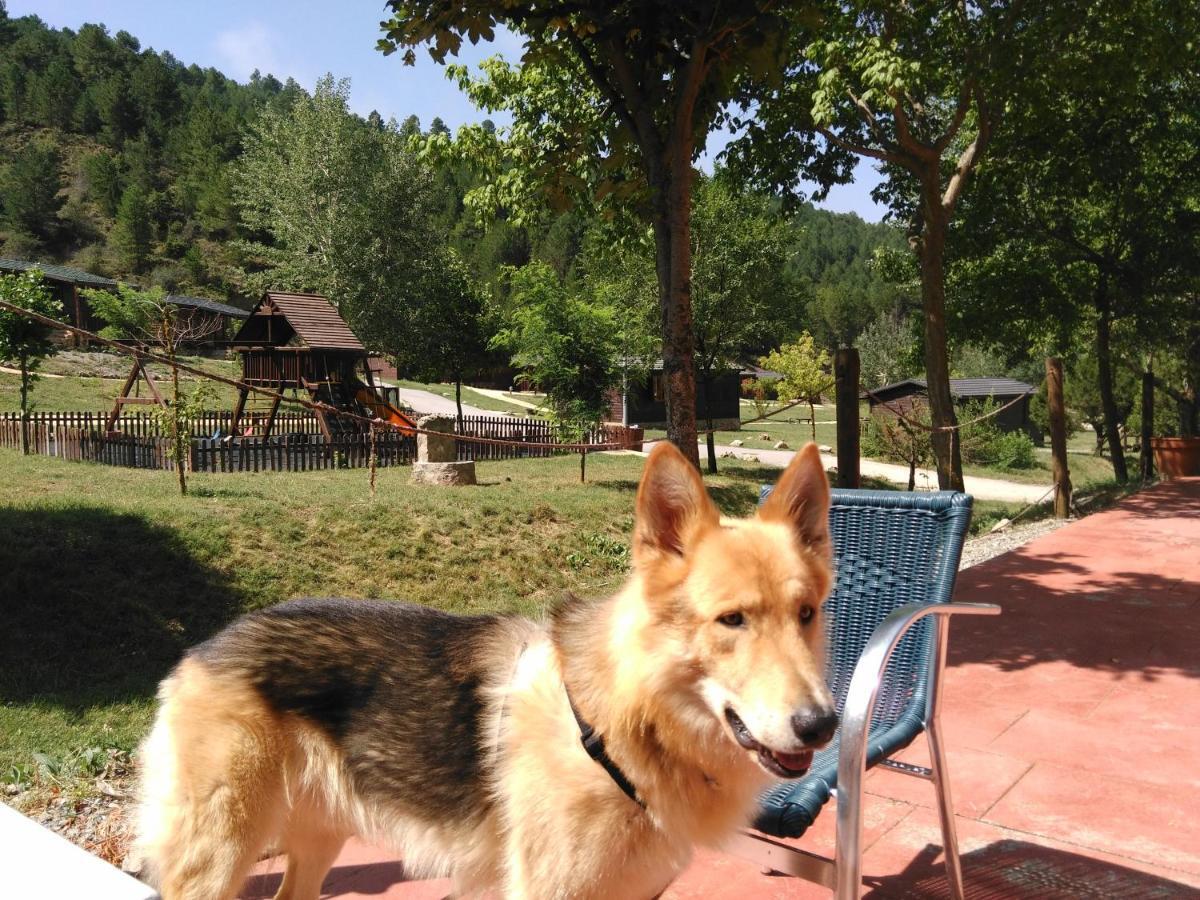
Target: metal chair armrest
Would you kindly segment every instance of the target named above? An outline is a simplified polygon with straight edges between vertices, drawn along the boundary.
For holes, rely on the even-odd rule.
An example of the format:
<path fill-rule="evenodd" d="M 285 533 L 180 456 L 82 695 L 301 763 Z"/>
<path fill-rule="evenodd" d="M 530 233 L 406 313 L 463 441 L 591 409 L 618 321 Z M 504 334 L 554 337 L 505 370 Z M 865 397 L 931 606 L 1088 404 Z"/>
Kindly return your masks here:
<path fill-rule="evenodd" d="M 937 616 L 938 633 L 927 699 L 926 721 L 936 715 L 940 695 L 939 674 L 944 661 L 946 628 L 952 615 L 998 615 L 1002 608 L 993 604 L 951 602 L 947 603 L 914 603 L 898 608 L 876 627 L 855 667 L 847 693 L 843 709 L 838 759 L 837 855 L 841 872 L 843 860 L 861 859 L 861 810 L 856 798 L 843 803 L 841 797 L 858 798 L 861 794 L 872 714 L 879 687 L 892 653 L 901 639 L 914 624 L 929 615 Z M 838 885 L 838 898 L 857 896 L 848 885 Z M 850 871 L 859 872 L 858 865 Z"/>

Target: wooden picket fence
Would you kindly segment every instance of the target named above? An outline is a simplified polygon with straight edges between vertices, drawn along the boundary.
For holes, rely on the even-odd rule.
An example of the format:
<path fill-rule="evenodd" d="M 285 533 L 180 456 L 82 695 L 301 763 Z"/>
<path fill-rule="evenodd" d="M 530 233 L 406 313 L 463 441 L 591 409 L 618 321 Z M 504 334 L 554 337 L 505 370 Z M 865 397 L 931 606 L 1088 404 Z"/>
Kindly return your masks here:
<path fill-rule="evenodd" d="M 230 413 L 218 412 L 197 417 L 190 423 L 193 435 L 225 435 L 193 437 L 187 463 L 193 472 L 307 471 L 370 466 L 371 438 L 367 432 L 349 431 L 326 438 L 320 431 L 315 417 L 281 413 L 277 418 L 278 433 L 268 438 L 226 435 Z M 170 470 L 174 468 L 169 439 L 162 435 L 157 420 L 143 412 L 120 417 L 118 431 L 104 432 L 105 412 L 33 413 L 27 424 L 31 452 L 74 461 L 86 461 L 136 468 Z M 494 460 L 543 457 L 580 451 L 535 445 L 584 443 L 599 445 L 621 444 L 640 448 L 640 430 L 608 425 L 582 430 L 544 421 L 498 416 L 466 416 L 458 435 L 506 441 L 502 444 L 458 441 L 459 460 Z M 416 457 L 416 438 L 393 431 L 379 431 L 374 444 L 378 467 L 410 464 Z M 19 414 L 4 413 L 0 415 L 0 447 L 21 448 L 21 422 Z"/>
<path fill-rule="evenodd" d="M 191 469 L 196 472 L 306 471 L 339 468 L 361 468 L 370 466 L 371 438 L 368 433 L 346 432 L 329 439 L 320 434 L 285 434 L 264 438 L 196 439 L 191 442 Z M 377 466 L 386 467 L 410 464 L 416 455 L 416 438 L 395 432 L 381 432 L 376 435 L 375 446 Z"/>
<path fill-rule="evenodd" d="M 97 431 L 105 429 L 109 413 L 104 411 L 94 412 L 36 412 L 29 415 L 30 426 L 52 428 L 61 427 Z M 191 435 L 199 437 L 229 436 L 232 422 L 232 411 L 207 411 L 187 420 Z M 116 431 L 128 436 L 141 437 L 164 437 L 159 417 L 147 412 L 122 413 L 117 422 Z M 276 416 L 273 431 L 277 434 L 318 434 L 321 429 L 316 416 L 308 413 L 279 411 Z M 265 420 L 265 413 L 247 413 L 243 415 L 239 430 L 252 436 L 262 431 Z M 0 413 L 0 423 L 19 421 L 19 413 Z"/>
<path fill-rule="evenodd" d="M 522 444 L 574 444 L 578 443 L 602 445 L 621 444 L 632 446 L 641 437 L 633 435 L 635 430 L 616 425 L 601 425 L 584 429 L 542 420 L 504 416 L 463 416 L 461 428 L 456 425 L 456 434 L 507 441 L 507 444 L 490 444 L 458 441 L 458 460 L 494 460 L 543 457 L 580 451 L 540 446 L 522 446 Z"/>

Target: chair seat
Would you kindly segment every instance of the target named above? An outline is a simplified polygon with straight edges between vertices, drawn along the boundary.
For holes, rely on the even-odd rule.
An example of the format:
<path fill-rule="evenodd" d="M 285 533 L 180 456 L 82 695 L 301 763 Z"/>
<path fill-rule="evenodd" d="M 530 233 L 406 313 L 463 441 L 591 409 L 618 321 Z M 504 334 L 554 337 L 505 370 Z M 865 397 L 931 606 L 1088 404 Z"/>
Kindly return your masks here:
<path fill-rule="evenodd" d="M 811 826 L 831 796 L 837 784 L 839 731 L 830 745 L 816 754 L 809 774 L 798 780 L 783 782 L 765 792 L 760 798 L 760 810 L 752 826 L 762 833 L 781 838 L 799 838 Z M 909 715 L 891 726 L 872 729 L 868 743 L 867 769 L 907 747 L 922 731 L 924 726 L 918 717 Z"/>

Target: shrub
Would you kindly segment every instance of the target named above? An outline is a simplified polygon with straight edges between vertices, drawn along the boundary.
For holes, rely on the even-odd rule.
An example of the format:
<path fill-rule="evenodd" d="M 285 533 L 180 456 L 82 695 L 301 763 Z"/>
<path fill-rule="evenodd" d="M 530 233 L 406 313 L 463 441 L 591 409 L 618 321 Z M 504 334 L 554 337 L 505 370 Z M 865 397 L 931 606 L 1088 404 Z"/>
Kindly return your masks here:
<path fill-rule="evenodd" d="M 959 434 L 964 462 L 1004 469 L 1022 469 L 1033 468 L 1036 462 L 1033 442 L 1025 432 L 1012 432 L 1001 429 L 994 416 L 975 422 L 971 421 L 992 414 L 1002 405 L 990 398 L 981 402 L 966 404 L 959 414 L 959 421 L 971 423 L 961 427 Z"/>

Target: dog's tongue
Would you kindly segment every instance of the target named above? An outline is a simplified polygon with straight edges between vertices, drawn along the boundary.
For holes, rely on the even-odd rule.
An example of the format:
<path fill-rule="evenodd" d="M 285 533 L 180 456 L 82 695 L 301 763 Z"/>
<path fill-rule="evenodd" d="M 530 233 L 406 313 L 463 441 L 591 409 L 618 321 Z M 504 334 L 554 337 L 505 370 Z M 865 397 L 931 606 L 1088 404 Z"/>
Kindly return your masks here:
<path fill-rule="evenodd" d="M 778 762 L 785 768 L 791 771 L 803 771 L 808 769 L 812 765 L 813 753 L 810 751 L 804 751 L 797 753 L 788 753 L 776 752 L 775 756 Z"/>

